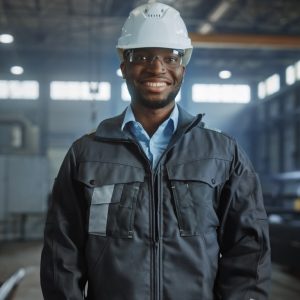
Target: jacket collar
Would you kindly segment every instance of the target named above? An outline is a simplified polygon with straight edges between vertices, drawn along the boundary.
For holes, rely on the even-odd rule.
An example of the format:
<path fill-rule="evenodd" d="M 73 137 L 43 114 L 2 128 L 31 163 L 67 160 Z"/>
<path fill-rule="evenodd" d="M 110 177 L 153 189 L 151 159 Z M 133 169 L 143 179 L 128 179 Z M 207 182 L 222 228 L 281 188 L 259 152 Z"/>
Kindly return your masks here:
<path fill-rule="evenodd" d="M 129 137 L 126 133 L 121 130 L 122 125 L 125 115 L 126 110 L 124 110 L 121 114 L 111 118 L 103 120 L 99 125 L 96 131 L 96 137 L 100 138 L 109 139 L 129 139 Z"/>
<path fill-rule="evenodd" d="M 126 109 L 121 114 L 112 118 L 107 119 L 101 122 L 98 127 L 95 134 L 97 138 L 108 139 L 120 139 L 124 140 L 132 139 L 128 134 L 121 129 L 122 125 L 125 115 Z M 189 126 L 196 125 L 201 121 L 202 115 L 194 116 L 190 114 L 178 105 L 179 115 L 177 131 L 175 133 L 175 137 L 179 136 L 189 128 Z"/>

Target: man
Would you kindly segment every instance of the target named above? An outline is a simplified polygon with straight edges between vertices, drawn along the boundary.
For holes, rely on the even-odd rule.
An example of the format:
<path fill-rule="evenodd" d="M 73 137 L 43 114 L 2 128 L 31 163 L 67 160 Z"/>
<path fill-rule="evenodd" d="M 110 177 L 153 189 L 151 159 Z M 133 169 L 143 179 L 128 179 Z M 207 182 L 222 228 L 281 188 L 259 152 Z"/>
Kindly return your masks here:
<path fill-rule="evenodd" d="M 270 273 L 270 254 L 267 220 L 258 179 L 247 157 L 231 137 L 204 127 L 200 116 L 193 117 L 174 103 L 193 49 L 185 26 L 178 12 L 167 5 L 155 3 L 141 6 L 132 11 L 124 26 L 117 46 L 121 60 L 121 69 L 132 98 L 131 104 L 122 115 L 103 121 L 95 133 L 83 137 L 72 145 L 61 167 L 53 189 L 52 203 L 48 215 L 45 231 L 45 240 L 41 265 L 41 284 L 45 300 L 83 300 L 84 289 L 88 300 L 262 300 L 267 299 Z"/>

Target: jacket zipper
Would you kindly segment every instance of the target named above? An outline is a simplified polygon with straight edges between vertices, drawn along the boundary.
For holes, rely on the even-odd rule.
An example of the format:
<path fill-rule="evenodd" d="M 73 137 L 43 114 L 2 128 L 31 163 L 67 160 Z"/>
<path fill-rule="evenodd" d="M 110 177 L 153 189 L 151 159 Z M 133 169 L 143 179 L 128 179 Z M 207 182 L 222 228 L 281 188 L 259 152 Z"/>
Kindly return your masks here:
<path fill-rule="evenodd" d="M 158 300 L 162 299 L 161 294 L 161 259 L 162 259 L 161 254 L 161 216 L 162 210 L 161 187 L 160 183 L 161 171 L 161 167 L 159 164 L 158 167 L 154 172 L 151 172 L 151 181 L 150 204 L 151 235 L 152 237 L 151 257 L 152 287 L 152 295 L 151 300 Z"/>
<path fill-rule="evenodd" d="M 162 243 L 163 241 L 161 236 L 162 234 L 162 219 L 163 207 L 162 186 L 162 179 L 161 164 L 159 164 L 158 166 L 157 179 L 158 177 L 157 186 L 157 230 L 158 228 L 157 233 L 158 234 L 157 241 L 157 264 L 158 284 L 157 295 L 157 299 L 163 299 L 162 292 Z"/>
<path fill-rule="evenodd" d="M 142 149 L 138 143 L 134 140 L 126 140 L 126 142 L 131 142 L 135 144 L 138 148 L 140 153 L 144 157 L 147 162 L 148 167 L 150 175 L 150 199 L 149 203 L 150 225 L 150 259 L 151 267 L 150 265 L 151 279 L 150 287 L 151 285 L 150 298 L 152 300 L 160 300 L 160 276 L 157 275 L 160 274 L 160 264 L 159 251 L 160 253 L 159 239 L 158 214 L 159 214 L 157 206 L 160 201 L 157 198 L 157 205 L 156 205 L 155 192 L 155 183 L 156 171 L 153 170 L 151 165 L 147 157 Z"/>
<path fill-rule="evenodd" d="M 150 268 L 151 276 L 151 283 L 150 285 L 152 288 L 150 292 L 151 300 L 158 300 L 162 299 L 160 295 L 161 293 L 161 249 L 160 230 L 161 226 L 160 222 L 161 218 L 160 215 L 162 212 L 160 207 L 161 203 L 160 191 L 161 187 L 159 183 L 160 183 L 161 170 L 161 166 L 159 163 L 157 168 L 154 171 L 147 157 L 142 149 L 138 143 L 134 141 L 132 141 L 138 148 L 143 157 L 147 160 L 148 167 L 150 174 L 150 199 L 149 203 L 150 225 L 150 235 L 151 243 L 150 252 L 151 264 Z M 157 195 L 157 198 L 154 196 Z M 156 181 L 155 179 L 159 179 Z"/>
<path fill-rule="evenodd" d="M 162 251 L 161 228 L 162 201 L 161 190 L 161 183 L 162 179 L 161 164 L 162 157 L 166 155 L 173 147 L 176 141 L 173 141 L 162 154 L 157 164 L 157 166 L 154 170 L 150 164 L 148 159 L 144 152 L 138 143 L 134 140 L 126 140 L 126 142 L 131 142 L 135 144 L 138 148 L 140 153 L 144 157 L 147 162 L 150 175 L 150 199 L 149 203 L 150 215 L 150 237 L 151 241 L 150 252 L 150 258 L 151 264 L 150 268 L 151 276 L 150 275 L 151 281 L 150 288 L 151 286 L 150 297 L 151 300 L 160 300 L 163 298 L 162 293 L 162 257 L 161 253 Z M 197 123 L 201 120 L 199 118 L 191 124 L 186 128 L 184 132 L 186 132 Z M 157 195 L 157 198 L 154 196 Z"/>
<path fill-rule="evenodd" d="M 150 199 L 151 228 L 153 236 L 153 243 L 151 256 L 152 262 L 152 271 L 153 293 L 151 293 L 151 300 L 159 300 L 163 299 L 162 282 L 162 243 L 161 234 L 162 218 L 161 216 L 163 212 L 162 209 L 162 205 L 161 184 L 162 180 L 161 163 L 162 158 L 173 148 L 175 144 L 175 140 L 174 139 L 167 148 L 162 154 L 157 164 L 157 168 L 153 171 L 151 167 L 151 192 Z M 185 133 L 189 130 L 194 126 L 201 121 L 202 116 L 198 116 L 198 118 L 187 127 L 184 131 Z M 155 186 L 155 177 L 157 181 Z M 155 199 L 155 194 L 157 195 L 157 199 Z M 177 137 L 176 141 L 180 140 Z M 180 135 L 183 136 L 183 133 Z"/>

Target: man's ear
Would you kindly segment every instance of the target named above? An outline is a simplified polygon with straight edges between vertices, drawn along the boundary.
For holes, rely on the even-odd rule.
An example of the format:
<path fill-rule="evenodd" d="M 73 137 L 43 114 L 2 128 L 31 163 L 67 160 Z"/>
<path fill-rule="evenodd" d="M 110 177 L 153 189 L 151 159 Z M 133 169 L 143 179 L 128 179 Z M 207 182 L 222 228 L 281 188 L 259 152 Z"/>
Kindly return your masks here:
<path fill-rule="evenodd" d="M 126 74 L 125 66 L 125 62 L 123 62 L 120 64 L 120 68 L 122 73 L 122 78 L 125 79 L 126 79 L 125 72 Z"/>
<path fill-rule="evenodd" d="M 184 65 L 183 67 L 183 76 L 184 76 L 186 71 L 186 67 Z"/>

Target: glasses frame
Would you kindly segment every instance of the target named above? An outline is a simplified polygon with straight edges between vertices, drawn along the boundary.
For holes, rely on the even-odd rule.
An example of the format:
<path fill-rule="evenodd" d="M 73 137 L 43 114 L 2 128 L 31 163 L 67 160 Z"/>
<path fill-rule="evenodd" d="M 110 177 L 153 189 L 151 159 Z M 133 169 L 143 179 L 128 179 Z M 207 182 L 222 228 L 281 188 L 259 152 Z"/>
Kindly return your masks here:
<path fill-rule="evenodd" d="M 158 54 L 155 55 L 151 54 L 144 55 L 140 55 L 145 57 L 145 60 L 135 61 L 134 58 L 134 54 L 138 51 L 142 51 L 140 50 L 142 49 L 138 48 L 137 49 L 133 49 L 127 50 L 124 54 L 124 56 L 127 60 L 129 62 L 132 64 L 142 66 L 151 66 L 156 59 L 158 59 L 163 66 L 170 70 L 175 70 L 181 66 L 183 60 L 184 52 L 183 50 L 171 49 L 171 53 L 165 56 Z M 167 62 L 167 59 L 171 57 L 171 55 L 178 55 L 179 61 L 173 64 Z"/>

